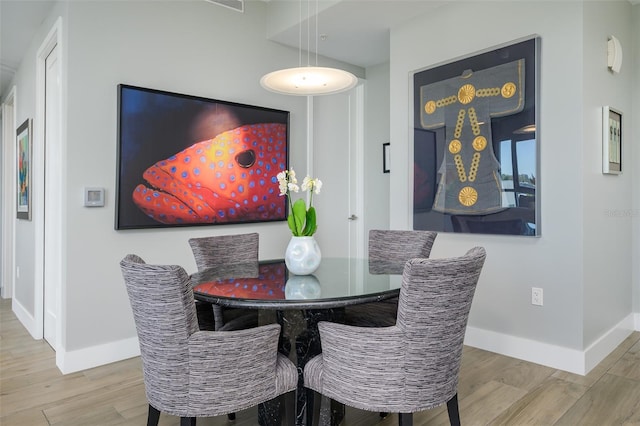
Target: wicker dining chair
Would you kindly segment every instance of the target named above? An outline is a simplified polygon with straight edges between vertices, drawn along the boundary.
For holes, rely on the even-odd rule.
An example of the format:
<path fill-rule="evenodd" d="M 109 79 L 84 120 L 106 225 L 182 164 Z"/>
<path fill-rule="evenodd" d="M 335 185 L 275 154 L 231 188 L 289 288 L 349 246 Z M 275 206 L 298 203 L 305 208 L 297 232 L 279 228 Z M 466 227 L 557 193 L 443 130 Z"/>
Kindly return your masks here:
<path fill-rule="evenodd" d="M 372 265 L 377 261 L 390 262 L 399 262 L 403 263 L 414 258 L 428 258 L 437 235 L 436 231 L 402 230 L 369 230 L 369 259 Z M 398 297 L 390 299 L 347 307 L 345 311 L 345 324 L 361 326 L 390 326 L 396 324 Z"/>
<path fill-rule="evenodd" d="M 304 375 L 308 404 L 313 404 L 314 390 L 340 403 L 368 411 L 399 413 L 399 425 L 412 425 L 413 413 L 447 404 L 451 425 L 460 425 L 457 396 L 458 379 L 466 327 L 475 289 L 486 257 L 485 248 L 475 247 L 460 257 L 440 259 L 412 259 L 405 265 L 399 300 L 397 323 L 391 327 L 359 327 L 322 321 L 318 324 L 322 349 L 322 354 L 310 360 L 305 366 Z M 308 425 L 314 408 L 307 406 Z"/>
<path fill-rule="evenodd" d="M 244 234 L 213 236 L 188 239 L 191 248 L 199 271 L 209 268 L 222 266 L 229 264 L 258 261 L 259 247 L 259 233 L 248 233 Z M 258 326 L 258 314 L 256 310 L 233 308 L 224 308 L 220 306 L 199 302 L 197 306 L 200 323 L 209 323 L 207 313 L 212 310 L 213 314 L 214 330 L 240 329 Z"/>
<path fill-rule="evenodd" d="M 298 378 L 297 370 L 292 362 L 276 351 L 281 327 L 275 324 L 244 330 L 220 332 L 199 330 L 191 282 L 183 267 L 172 265 L 148 265 L 137 255 L 128 255 L 120 263 L 134 317 L 140 347 L 146 396 L 149 404 L 148 425 L 157 425 L 161 412 L 181 417 L 181 425 L 195 425 L 195 418 L 230 414 L 265 402 L 296 389 Z"/>

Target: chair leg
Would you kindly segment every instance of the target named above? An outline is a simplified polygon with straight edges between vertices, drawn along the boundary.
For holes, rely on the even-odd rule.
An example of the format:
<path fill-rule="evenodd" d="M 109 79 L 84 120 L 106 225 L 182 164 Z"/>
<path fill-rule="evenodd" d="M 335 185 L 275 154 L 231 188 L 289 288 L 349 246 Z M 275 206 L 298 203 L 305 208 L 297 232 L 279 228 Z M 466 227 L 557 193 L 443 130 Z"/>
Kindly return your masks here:
<path fill-rule="evenodd" d="M 180 424 L 180 426 L 196 426 L 196 418 L 194 417 L 181 417 Z"/>
<path fill-rule="evenodd" d="M 447 402 L 447 408 L 451 426 L 460 426 L 460 422 L 458 402 L 457 393 Z"/>
<path fill-rule="evenodd" d="M 380 418 L 384 418 L 383 419 L 387 417 L 389 413 L 387 412 L 380 412 L 379 414 Z"/>
<path fill-rule="evenodd" d="M 149 404 L 148 409 L 148 417 L 147 426 L 157 426 L 159 422 L 160 412 L 159 410 Z"/>
<path fill-rule="evenodd" d="M 413 424 L 413 413 L 399 413 L 399 426 L 412 426 Z"/>
<path fill-rule="evenodd" d="M 234 413 L 230 413 L 227 415 L 228 419 L 232 421 L 236 419 L 236 414 Z"/>

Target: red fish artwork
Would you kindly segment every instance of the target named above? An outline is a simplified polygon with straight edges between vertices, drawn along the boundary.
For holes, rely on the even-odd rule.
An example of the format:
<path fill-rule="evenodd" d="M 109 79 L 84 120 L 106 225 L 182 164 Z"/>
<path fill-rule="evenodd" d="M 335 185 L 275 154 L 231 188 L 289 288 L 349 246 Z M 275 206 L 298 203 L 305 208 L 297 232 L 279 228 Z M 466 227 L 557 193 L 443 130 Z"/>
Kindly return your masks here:
<path fill-rule="evenodd" d="M 287 167 L 286 138 L 286 125 L 281 123 L 261 123 L 241 126 L 219 134 L 212 139 L 199 142 L 174 155 L 151 166 L 144 172 L 143 177 L 149 186 L 138 184 L 133 193 L 133 202 L 153 220 L 166 224 L 219 223 L 245 221 L 278 220 L 285 218 L 286 206 L 284 197 L 279 197 L 276 175 Z"/>

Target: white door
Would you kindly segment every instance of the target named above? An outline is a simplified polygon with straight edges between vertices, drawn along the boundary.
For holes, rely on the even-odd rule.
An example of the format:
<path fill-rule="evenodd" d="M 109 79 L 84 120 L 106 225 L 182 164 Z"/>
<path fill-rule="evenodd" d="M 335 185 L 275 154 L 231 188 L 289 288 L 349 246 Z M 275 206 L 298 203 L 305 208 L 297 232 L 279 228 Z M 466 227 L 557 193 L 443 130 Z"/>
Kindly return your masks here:
<path fill-rule="evenodd" d="M 322 191 L 314 200 L 317 211 L 318 230 L 315 235 L 324 257 L 363 257 L 364 248 L 362 212 L 363 200 L 363 157 L 362 153 L 363 139 L 363 86 L 359 85 L 350 91 L 339 94 L 315 97 L 313 105 L 314 128 L 313 147 L 313 175 L 323 181 Z"/>
<path fill-rule="evenodd" d="M 62 262 L 59 250 L 54 243 L 61 240 L 61 229 L 51 212 L 60 212 L 60 189 L 58 184 L 60 174 L 61 160 L 59 156 L 60 150 L 55 148 L 61 145 L 60 113 L 61 109 L 60 62 L 58 56 L 58 49 L 56 45 L 45 59 L 45 97 L 44 158 L 45 194 L 44 235 L 44 278 L 44 337 L 53 348 L 57 350 L 57 323 L 60 310 L 60 284 L 58 279 Z"/>

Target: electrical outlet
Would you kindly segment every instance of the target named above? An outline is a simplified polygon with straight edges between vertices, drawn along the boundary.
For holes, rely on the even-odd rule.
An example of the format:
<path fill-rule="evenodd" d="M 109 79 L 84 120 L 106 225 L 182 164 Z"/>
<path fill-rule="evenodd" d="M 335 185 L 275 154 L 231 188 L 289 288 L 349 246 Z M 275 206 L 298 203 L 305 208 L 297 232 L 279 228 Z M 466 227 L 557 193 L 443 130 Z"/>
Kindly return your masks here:
<path fill-rule="evenodd" d="M 531 304 L 539 306 L 543 306 L 543 289 L 541 288 L 532 287 L 531 296 Z"/>

